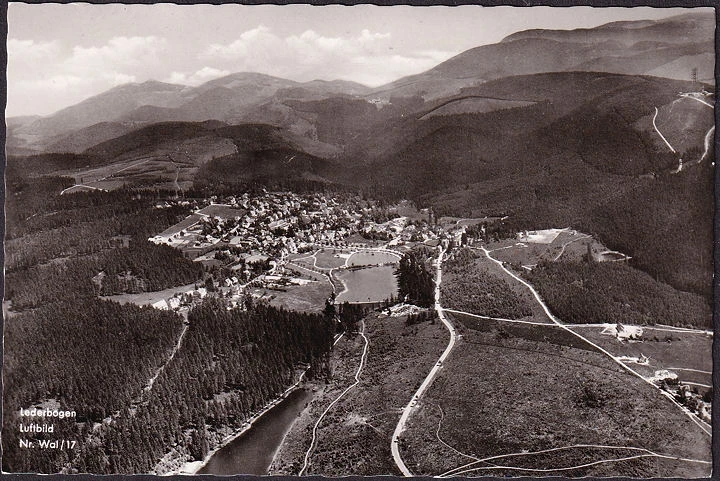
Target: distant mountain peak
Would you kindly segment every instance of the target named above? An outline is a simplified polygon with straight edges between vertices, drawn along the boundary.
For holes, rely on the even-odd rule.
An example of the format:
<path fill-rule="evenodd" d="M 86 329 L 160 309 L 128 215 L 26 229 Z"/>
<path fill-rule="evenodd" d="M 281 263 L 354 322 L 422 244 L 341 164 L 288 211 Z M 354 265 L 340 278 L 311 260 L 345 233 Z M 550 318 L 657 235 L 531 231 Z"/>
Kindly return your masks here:
<path fill-rule="evenodd" d="M 120 92 L 124 91 L 129 92 L 137 92 L 144 91 L 148 92 L 163 91 L 179 91 L 188 88 L 186 85 L 169 83 L 150 79 L 143 82 L 132 82 L 119 85 L 99 95 L 103 95 L 112 92 Z"/>

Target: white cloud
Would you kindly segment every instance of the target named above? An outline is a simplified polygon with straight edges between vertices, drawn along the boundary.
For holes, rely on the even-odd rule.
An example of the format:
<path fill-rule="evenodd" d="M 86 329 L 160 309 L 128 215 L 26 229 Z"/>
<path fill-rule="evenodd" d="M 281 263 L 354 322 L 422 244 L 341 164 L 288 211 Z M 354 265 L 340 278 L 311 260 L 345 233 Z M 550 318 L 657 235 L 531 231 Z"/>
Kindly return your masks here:
<path fill-rule="evenodd" d="M 201 54 L 201 58 L 215 58 L 227 60 L 236 60 L 249 55 L 253 55 L 253 50 L 272 48 L 278 47 L 281 41 L 278 37 L 270 32 L 270 29 L 262 25 L 242 33 L 238 39 L 228 44 L 212 44 Z"/>
<path fill-rule="evenodd" d="M 226 44 L 212 44 L 199 55 L 204 61 L 228 71 L 253 71 L 300 80 L 310 80 L 315 78 L 352 80 L 369 85 L 376 86 L 395 80 L 400 77 L 424 71 L 453 56 L 455 52 L 436 50 L 426 50 L 402 54 L 394 54 L 391 34 L 364 29 L 352 36 L 325 36 L 310 28 L 298 34 L 281 37 L 262 24 L 243 33 L 235 40 Z M 175 78 L 179 80 L 185 78 L 178 74 Z"/>
<path fill-rule="evenodd" d="M 48 113 L 121 84 L 137 81 L 138 77 L 146 78 L 146 71 L 162 64 L 162 58 L 167 49 L 166 40 L 157 36 L 133 37 L 117 36 L 109 39 L 103 44 L 90 46 L 78 45 L 63 49 L 57 41 L 47 42 L 13 39 L 8 40 L 9 63 L 8 68 L 8 110 L 15 109 L 17 105 L 24 105 L 23 109 L 40 113 Z"/>
<path fill-rule="evenodd" d="M 210 80 L 228 75 L 232 72 L 229 71 L 206 66 L 201 69 L 191 74 L 180 72 L 173 72 L 166 81 L 172 83 L 191 85 L 199 85 Z"/>
<path fill-rule="evenodd" d="M 71 57 L 63 62 L 65 68 L 91 73 L 98 73 L 118 70 L 124 68 L 151 64 L 160 60 L 160 55 L 167 48 L 165 39 L 153 36 L 146 37 L 112 37 L 106 44 L 99 47 L 95 46 L 88 47 L 74 46 Z"/>
<path fill-rule="evenodd" d="M 262 24 L 255 28 L 244 32 L 234 41 L 224 44 L 213 43 L 201 53 L 199 58 L 210 64 L 228 71 L 254 71 L 272 75 L 288 77 L 297 80 L 308 80 L 316 78 L 334 79 L 343 78 L 352 79 L 354 72 L 347 71 L 357 65 L 355 59 L 360 58 L 386 55 L 391 52 L 391 34 L 371 31 L 363 28 L 358 35 L 345 37 L 337 36 L 325 36 L 310 28 L 298 34 L 281 37 Z"/>
<path fill-rule="evenodd" d="M 8 58 L 10 62 L 22 62 L 35 61 L 52 57 L 58 55 L 60 49 L 57 41 L 41 42 L 37 42 L 33 40 L 23 40 L 11 38 L 7 40 L 7 46 Z"/>
<path fill-rule="evenodd" d="M 138 81 L 136 75 L 130 75 L 122 73 L 115 72 L 103 75 L 103 78 L 107 79 L 113 86 L 115 86 Z"/>
<path fill-rule="evenodd" d="M 63 91 L 69 89 L 73 89 L 86 86 L 92 81 L 86 78 L 74 75 L 68 75 L 62 74 L 60 75 L 55 75 L 45 78 L 35 80 L 28 83 L 28 87 L 32 88 L 56 90 L 57 91 Z"/>
<path fill-rule="evenodd" d="M 196 51 L 188 51 L 160 36 L 114 36 L 104 41 L 81 45 L 65 45 L 58 41 L 43 41 L 12 38 L 8 39 L 8 108 L 46 114 L 121 84 L 154 78 L 185 85 L 198 85 L 234 72 L 251 71 L 302 81 L 317 79 L 344 79 L 375 86 L 395 80 L 400 77 L 421 72 L 452 56 L 453 52 L 438 50 L 409 51 L 395 44 L 392 34 L 363 29 L 351 34 L 324 35 L 317 27 L 293 34 L 281 35 L 261 24 L 238 35 L 234 40 L 197 47 Z"/>
<path fill-rule="evenodd" d="M 355 68 L 349 69 L 350 74 L 343 74 L 340 78 L 344 80 L 351 80 L 362 83 L 369 86 L 376 87 L 395 80 L 403 76 L 419 73 L 429 69 L 437 65 L 436 61 L 427 57 L 414 57 L 398 55 L 387 55 L 383 56 L 359 56 L 350 60 Z"/>
<path fill-rule="evenodd" d="M 423 57 L 431 59 L 437 62 L 442 62 L 458 54 L 459 52 L 448 51 L 438 50 L 423 50 L 415 53 L 419 57 Z"/>

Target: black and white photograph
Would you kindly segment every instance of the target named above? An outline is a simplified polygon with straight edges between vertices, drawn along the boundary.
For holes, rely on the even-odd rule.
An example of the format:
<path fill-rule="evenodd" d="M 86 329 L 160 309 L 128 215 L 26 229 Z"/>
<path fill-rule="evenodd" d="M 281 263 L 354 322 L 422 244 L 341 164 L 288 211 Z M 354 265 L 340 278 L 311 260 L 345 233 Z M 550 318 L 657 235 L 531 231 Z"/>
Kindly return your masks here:
<path fill-rule="evenodd" d="M 406 5 L 9 3 L 6 8 L 5 205 L 2 382 L 2 473 L 328 476 L 707 478 L 712 469 L 716 11 L 713 7 Z"/>

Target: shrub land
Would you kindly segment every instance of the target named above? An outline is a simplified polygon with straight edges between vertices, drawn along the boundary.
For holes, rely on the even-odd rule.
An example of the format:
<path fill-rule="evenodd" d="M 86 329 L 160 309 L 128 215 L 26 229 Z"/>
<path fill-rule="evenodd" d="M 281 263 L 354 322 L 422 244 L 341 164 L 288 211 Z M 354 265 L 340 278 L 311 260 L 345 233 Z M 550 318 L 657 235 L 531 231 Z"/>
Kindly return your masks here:
<path fill-rule="evenodd" d="M 654 388 L 623 370 L 620 366 L 588 344 L 555 326 L 521 326 L 487 320 L 481 326 L 465 325 L 465 334 L 413 416 L 402 439 L 401 452 L 409 468 L 417 475 L 438 475 L 485 457 L 519 454 L 469 466 L 478 469 L 462 473 L 468 476 L 525 475 L 679 477 L 708 476 L 710 464 L 651 457 L 643 448 L 658 454 L 710 461 L 710 438 L 694 422 Z M 618 461 L 639 454 L 649 456 Z M 520 454 L 554 450 L 534 455 Z"/>
<path fill-rule="evenodd" d="M 365 333 L 370 341 L 366 364 L 360 377 L 361 382 L 335 405 L 323 421 L 319 430 L 317 446 L 306 474 L 319 474 L 331 476 L 401 474 L 393 462 L 390 451 L 391 437 L 401 413 L 400 408 L 406 404 L 434 364 L 447 343 L 448 335 L 442 324 L 428 315 L 424 321 L 415 320 L 409 325 L 405 317 L 389 317 L 374 313 L 365 318 Z M 305 451 L 310 445 L 311 430 L 318 416 L 339 393 L 353 382 L 362 344 L 362 339 L 358 336 L 352 342 L 356 347 L 348 354 L 342 349 L 332 355 L 341 364 L 348 364 L 349 368 L 336 368 L 334 373 L 351 372 L 342 383 L 333 380 L 332 391 L 317 397 L 291 430 L 271 469 L 270 474 L 296 475 L 302 467 Z"/>

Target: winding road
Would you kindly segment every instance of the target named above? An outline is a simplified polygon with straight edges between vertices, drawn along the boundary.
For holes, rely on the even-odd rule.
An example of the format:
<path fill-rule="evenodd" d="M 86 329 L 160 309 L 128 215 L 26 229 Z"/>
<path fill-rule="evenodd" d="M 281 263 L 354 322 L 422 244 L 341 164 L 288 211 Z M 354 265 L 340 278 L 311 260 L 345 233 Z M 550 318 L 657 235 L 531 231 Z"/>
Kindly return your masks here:
<path fill-rule="evenodd" d="M 413 475 L 404 462 L 399 451 L 399 438 L 404 430 L 409 417 L 416 406 L 418 401 L 432 383 L 435 377 L 442 366 L 443 361 L 447 358 L 454 347 L 457 338 L 457 334 L 455 329 L 447 319 L 440 302 L 440 289 L 442 274 L 442 258 L 446 250 L 442 249 L 439 254 L 436 263 L 435 298 L 435 308 L 441 321 L 450 333 L 450 340 L 448 345 L 423 382 L 404 409 L 391 439 L 391 450 L 393 459 L 396 464 L 404 476 L 408 477 Z"/>
<path fill-rule="evenodd" d="M 561 250 L 553 260 L 554 261 L 558 261 L 559 259 L 564 253 L 568 245 L 569 245 L 580 240 L 586 239 L 592 237 L 588 235 L 584 235 L 582 236 L 577 238 L 569 241 L 563 244 Z"/>
<path fill-rule="evenodd" d="M 306 453 L 304 459 L 304 464 L 298 475 L 301 477 L 309 466 L 310 458 L 317 442 L 318 437 L 317 433 L 319 426 L 326 415 L 339 400 L 360 383 L 360 375 L 365 365 L 369 346 L 369 341 L 364 332 L 365 330 L 365 324 L 362 320 L 362 328 L 360 333 L 364 341 L 364 346 L 363 351 L 358 369 L 355 375 L 355 382 L 348 387 L 336 398 L 332 401 L 319 417 L 314 426 L 312 432 L 312 439 L 311 444 Z M 333 345 L 337 344 L 342 335 L 336 339 Z"/>
<path fill-rule="evenodd" d="M 658 115 L 659 112 L 657 107 L 655 107 L 655 113 L 652 122 L 654 127 L 656 131 L 668 147 L 673 153 L 677 153 L 676 151 L 664 136 L 659 130 L 656 124 L 656 119 Z"/>
<path fill-rule="evenodd" d="M 609 357 L 616 363 L 631 374 L 639 378 L 657 390 L 657 386 L 640 374 L 622 362 L 615 356 L 608 351 L 568 327 L 554 316 L 535 289 L 527 282 L 506 268 L 503 264 L 503 262 L 493 258 L 485 247 L 481 246 L 480 249 L 484 252 L 488 259 L 495 263 L 507 274 L 528 288 L 542 308 L 546 315 L 556 324 L 568 332 L 579 338 Z M 711 426 L 703 421 L 699 420 L 695 415 L 677 402 L 670 393 L 659 389 L 659 392 L 679 408 L 697 425 L 707 434 L 711 436 Z"/>
<path fill-rule="evenodd" d="M 713 135 L 715 130 L 714 124 L 707 132 L 704 138 L 704 152 L 698 159 L 692 162 L 688 162 L 687 165 L 696 165 L 702 162 L 706 157 L 709 151 Z M 698 96 L 700 94 L 689 92 L 679 94 L 681 98 L 694 100 L 714 110 L 714 105 L 704 100 Z M 669 148 L 675 153 L 676 152 L 664 136 L 658 129 L 656 123 L 656 119 L 658 115 L 658 110 L 655 106 L 655 114 L 653 118 L 653 125 L 656 131 L 664 141 Z M 683 162 L 680 158 L 678 168 L 671 173 L 680 173 L 683 169 Z"/>
<path fill-rule="evenodd" d="M 692 165 L 701 163 L 706 157 L 709 151 L 712 138 L 715 130 L 714 124 L 707 132 L 704 139 L 704 151 L 701 157 L 696 161 Z M 714 109 L 714 105 L 702 99 L 697 96 L 690 93 L 682 93 L 681 97 L 697 101 L 709 107 L 709 108 Z"/>

